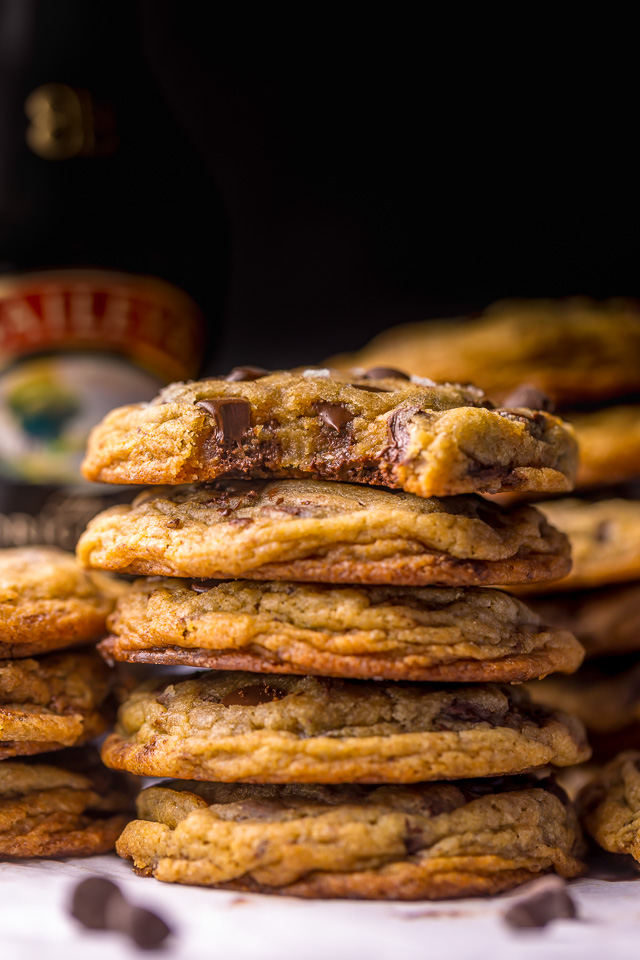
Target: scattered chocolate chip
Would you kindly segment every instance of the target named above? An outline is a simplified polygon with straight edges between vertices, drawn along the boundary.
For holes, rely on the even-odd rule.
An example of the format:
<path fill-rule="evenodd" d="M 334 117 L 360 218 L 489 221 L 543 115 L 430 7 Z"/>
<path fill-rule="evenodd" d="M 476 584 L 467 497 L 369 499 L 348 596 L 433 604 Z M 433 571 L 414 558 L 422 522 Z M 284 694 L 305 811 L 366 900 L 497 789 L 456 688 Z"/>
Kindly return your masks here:
<path fill-rule="evenodd" d="M 557 876 L 548 876 L 532 883 L 527 893 L 522 899 L 507 910 L 504 915 L 504 919 L 507 925 L 516 928 L 540 928 L 557 919 L 577 919 L 577 911 L 574 903 L 566 888 L 566 882 Z"/>
<path fill-rule="evenodd" d="M 214 588 L 219 585 L 220 581 L 216 579 L 205 579 L 201 580 L 192 580 L 190 584 L 190 589 L 197 593 L 204 593 Z"/>
<path fill-rule="evenodd" d="M 530 384 L 522 384 L 509 394 L 503 402 L 503 406 L 509 408 L 527 408 L 533 410 L 540 410 L 551 412 L 555 409 L 555 404 L 549 397 L 536 387 Z"/>
<path fill-rule="evenodd" d="M 410 380 L 410 376 L 405 373 L 394 368 L 388 367 L 380 366 L 369 369 L 362 375 L 364 379 L 397 379 Z"/>
<path fill-rule="evenodd" d="M 221 398 L 217 399 L 197 401 L 197 405 L 214 417 L 216 427 L 214 431 L 214 438 L 220 443 L 239 443 L 248 431 L 251 425 L 251 405 L 247 400 L 240 398 Z"/>
<path fill-rule="evenodd" d="M 70 910 L 71 915 L 86 927 L 90 929 L 106 929 L 106 903 L 113 896 L 121 897 L 120 891 L 117 885 L 106 878 L 95 876 L 78 883 L 73 892 Z"/>
<path fill-rule="evenodd" d="M 78 883 L 73 892 L 70 908 L 71 915 L 88 929 L 117 931 L 126 935 L 141 949 L 156 949 L 171 933 L 171 929 L 162 918 L 147 909 L 135 906 L 126 899 L 117 885 L 104 877 L 92 877 Z"/>
<path fill-rule="evenodd" d="M 242 366 L 234 367 L 224 379 L 231 382 L 253 381 L 269 375 L 270 371 L 261 367 L 247 365 L 249 366 Z"/>
<path fill-rule="evenodd" d="M 324 423 L 338 432 L 342 432 L 347 425 L 353 420 L 354 416 L 345 405 L 338 403 L 321 402 L 314 405 L 315 412 Z"/>
<path fill-rule="evenodd" d="M 263 685 L 256 684 L 231 691 L 220 699 L 221 704 L 228 707 L 234 705 L 249 706 L 254 706 L 279 700 L 286 696 L 286 692 L 277 689 L 267 684 Z"/>

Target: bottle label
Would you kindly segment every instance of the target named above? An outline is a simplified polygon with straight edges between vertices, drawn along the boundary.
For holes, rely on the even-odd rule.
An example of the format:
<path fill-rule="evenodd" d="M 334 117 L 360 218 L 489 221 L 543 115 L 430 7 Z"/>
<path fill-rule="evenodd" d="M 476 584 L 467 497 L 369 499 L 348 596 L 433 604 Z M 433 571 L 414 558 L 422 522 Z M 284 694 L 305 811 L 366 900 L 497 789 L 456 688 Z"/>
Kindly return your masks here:
<path fill-rule="evenodd" d="M 93 513 L 100 509 L 101 498 L 112 498 L 115 489 L 83 481 L 79 470 L 90 429 L 116 406 L 151 400 L 163 383 L 195 376 L 202 356 L 203 320 L 189 297 L 170 285 L 156 279 L 103 271 L 76 270 L 0 277 L 0 547 L 33 543 L 56 543 L 67 547 Z"/>

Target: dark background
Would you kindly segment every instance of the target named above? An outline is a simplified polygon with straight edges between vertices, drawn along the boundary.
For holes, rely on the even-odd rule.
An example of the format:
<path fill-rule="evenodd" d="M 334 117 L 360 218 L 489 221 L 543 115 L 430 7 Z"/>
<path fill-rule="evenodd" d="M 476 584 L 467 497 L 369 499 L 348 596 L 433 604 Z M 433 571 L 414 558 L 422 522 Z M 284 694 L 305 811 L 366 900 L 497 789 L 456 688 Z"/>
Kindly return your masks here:
<path fill-rule="evenodd" d="M 401 14 L 395 6 L 376 19 L 368 8 L 351 20 L 331 7 L 304 7 L 304 15 L 244 10 L 242 16 L 227 16 L 197 4 L 162 0 L 145 4 L 148 48 L 156 76 L 214 174 L 231 222 L 232 271 L 221 365 L 249 361 L 270 365 L 317 360 L 339 350 L 355 348 L 383 328 L 396 323 L 480 309 L 494 299 L 508 296 L 633 295 L 637 290 L 638 179 L 635 116 L 625 98 L 632 96 L 621 30 L 613 45 L 597 24 L 591 39 L 544 23 L 540 37 L 525 24 L 471 22 L 459 7 L 448 26 Z"/>

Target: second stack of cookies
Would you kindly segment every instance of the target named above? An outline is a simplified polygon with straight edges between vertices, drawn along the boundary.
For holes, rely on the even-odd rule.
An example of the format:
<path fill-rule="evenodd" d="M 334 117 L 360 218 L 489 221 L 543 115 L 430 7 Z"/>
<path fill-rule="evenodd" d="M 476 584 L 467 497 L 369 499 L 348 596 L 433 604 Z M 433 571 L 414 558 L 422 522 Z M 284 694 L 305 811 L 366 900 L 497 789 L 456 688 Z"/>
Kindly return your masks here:
<path fill-rule="evenodd" d="M 513 776 L 551 765 L 573 765 L 590 755 L 579 721 L 532 705 L 514 684 L 558 670 L 573 672 L 584 652 L 570 632 L 548 628 L 523 603 L 492 586 L 562 578 L 570 568 L 568 541 L 528 504 L 506 510 L 474 495 L 479 492 L 567 490 L 571 485 L 577 458 L 571 428 L 544 411 L 494 409 L 479 391 L 375 369 L 358 378 L 321 369 L 275 374 L 243 367 L 226 378 L 172 385 L 153 404 L 115 410 L 94 433 L 84 470 L 92 480 L 168 485 L 97 516 L 80 540 L 79 557 L 89 567 L 148 575 L 120 600 L 101 650 L 109 659 L 207 668 L 206 672 L 147 680 L 122 705 L 116 730 L 106 741 L 102 758 L 111 767 L 178 781 L 143 791 L 138 820 L 126 828 L 117 848 L 142 871 L 163 879 L 298 895 L 422 898 L 497 892 L 551 869 L 569 877 L 581 872 L 581 841 L 572 809 L 545 780 Z"/>

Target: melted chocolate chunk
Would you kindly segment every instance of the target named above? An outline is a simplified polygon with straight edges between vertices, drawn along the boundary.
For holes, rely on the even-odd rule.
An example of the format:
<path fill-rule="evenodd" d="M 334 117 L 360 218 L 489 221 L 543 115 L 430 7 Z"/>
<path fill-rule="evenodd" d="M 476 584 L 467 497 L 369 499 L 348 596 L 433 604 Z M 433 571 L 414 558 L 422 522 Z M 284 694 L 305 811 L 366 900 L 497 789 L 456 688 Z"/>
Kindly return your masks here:
<path fill-rule="evenodd" d="M 221 398 L 215 399 L 198 401 L 197 405 L 213 417 L 215 421 L 214 437 L 220 443 L 230 443 L 239 444 L 250 428 L 251 424 L 251 406 L 249 402 L 241 398 Z"/>
<path fill-rule="evenodd" d="M 314 405 L 315 411 L 324 423 L 339 433 L 343 431 L 349 423 L 353 420 L 354 416 L 345 405 L 326 402 L 321 402 Z"/>
<path fill-rule="evenodd" d="M 269 375 L 270 371 L 261 367 L 247 365 L 249 366 L 242 366 L 234 367 L 224 379 L 230 382 L 236 382 L 253 381 Z"/>
<path fill-rule="evenodd" d="M 250 707 L 279 700 L 286 696 L 286 692 L 277 689 L 267 684 L 261 685 L 257 684 L 237 689 L 230 692 L 220 699 L 220 703 L 224 706 L 228 707 L 234 705 Z"/>
<path fill-rule="evenodd" d="M 540 928 L 557 919 L 574 919 L 578 916 L 575 904 L 567 890 L 565 881 L 556 876 L 550 876 L 534 882 L 531 886 L 531 892 L 521 900 L 509 908 L 504 915 L 504 920 L 510 927 L 519 928 Z"/>
<path fill-rule="evenodd" d="M 202 580 L 192 580 L 190 584 L 190 589 L 197 593 L 204 593 L 218 586 L 221 581 L 214 579 L 204 579 Z"/>
<path fill-rule="evenodd" d="M 527 408 L 533 410 L 540 410 L 548 412 L 553 412 L 555 408 L 554 402 L 549 397 L 536 387 L 530 384 L 522 384 L 508 395 L 504 401 L 503 406 L 509 408 Z"/>
<path fill-rule="evenodd" d="M 409 380 L 410 378 L 408 374 L 391 367 L 378 366 L 368 370 L 362 375 L 363 379 L 398 379 Z"/>
<path fill-rule="evenodd" d="M 387 430 L 390 443 L 390 447 L 385 451 L 389 459 L 393 461 L 401 460 L 405 453 L 409 442 L 409 433 L 407 425 L 409 420 L 420 408 L 416 406 L 402 407 L 394 412 L 388 417 L 387 424 Z"/>
<path fill-rule="evenodd" d="M 347 384 L 356 389 L 376 393 L 389 393 L 394 391 L 371 385 L 360 384 L 354 383 Z"/>
<path fill-rule="evenodd" d="M 505 714 L 489 710 L 481 705 L 471 701 L 454 699 L 443 708 L 434 720 L 434 726 L 438 729 L 447 729 L 451 726 L 461 723 L 473 723 L 486 722 L 495 727 L 505 725 Z"/>

